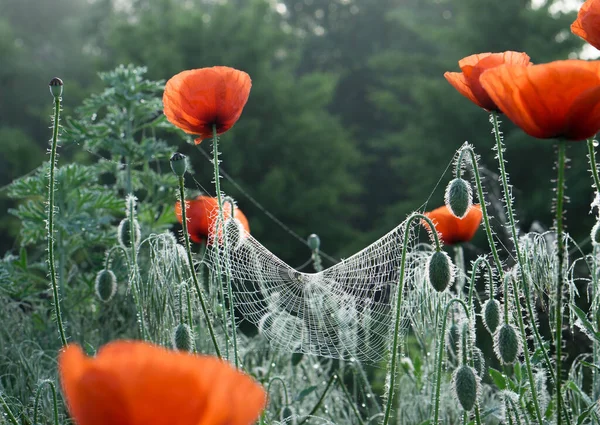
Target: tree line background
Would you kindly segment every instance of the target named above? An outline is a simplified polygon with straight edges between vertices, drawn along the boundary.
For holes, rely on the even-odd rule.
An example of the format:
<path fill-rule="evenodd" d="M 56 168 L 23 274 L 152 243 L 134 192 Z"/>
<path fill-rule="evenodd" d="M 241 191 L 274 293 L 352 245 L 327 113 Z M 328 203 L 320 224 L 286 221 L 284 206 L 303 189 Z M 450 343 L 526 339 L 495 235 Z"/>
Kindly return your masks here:
<path fill-rule="evenodd" d="M 443 190 L 451 175 L 449 164 L 456 149 L 466 140 L 472 143 L 481 157 L 489 193 L 498 193 L 491 127 L 487 114 L 459 95 L 443 78 L 444 71 L 458 71 L 457 60 L 477 52 L 514 50 L 527 52 L 535 63 L 577 56 L 584 43 L 568 31 L 576 12 L 561 13 L 553 0 L 534 5 L 525 0 L 7 0 L 0 0 L 0 190 L 0 253 L 19 249 L 18 225 L 8 209 L 15 207 L 3 188 L 15 178 L 33 170 L 45 161 L 52 101 L 46 85 L 54 75 L 64 79 L 64 116 L 71 115 L 86 97 L 103 88 L 97 74 L 123 63 L 148 66 L 147 78 L 165 80 L 182 70 L 217 65 L 231 66 L 249 72 L 253 82 L 250 98 L 239 123 L 221 139 L 223 167 L 255 200 L 299 235 L 320 234 L 323 250 L 339 258 L 352 254 L 399 224 L 411 211 L 436 208 L 443 203 Z M 528 138 L 506 120 L 503 125 L 506 138 L 508 166 L 522 229 L 527 232 L 535 221 L 543 229 L 552 225 L 554 143 Z M 584 144 L 569 146 L 568 195 L 569 229 L 577 241 L 585 241 L 594 220 L 589 207 L 592 194 Z M 227 181 L 223 188 L 235 198 L 249 219 L 253 235 L 284 260 L 304 261 L 310 253 Z M 212 167 L 201 153 L 172 134 L 167 136 L 190 156 L 196 172 L 193 179 L 210 189 Z M 91 162 L 98 160 L 76 143 L 61 146 L 59 165 L 72 161 Z M 492 203 L 498 234 L 508 244 L 502 225 L 503 215 L 498 203 Z M 471 247 L 485 247 L 485 237 L 481 231 Z M 199 148 L 209 151 L 210 143 L 206 140 Z"/>

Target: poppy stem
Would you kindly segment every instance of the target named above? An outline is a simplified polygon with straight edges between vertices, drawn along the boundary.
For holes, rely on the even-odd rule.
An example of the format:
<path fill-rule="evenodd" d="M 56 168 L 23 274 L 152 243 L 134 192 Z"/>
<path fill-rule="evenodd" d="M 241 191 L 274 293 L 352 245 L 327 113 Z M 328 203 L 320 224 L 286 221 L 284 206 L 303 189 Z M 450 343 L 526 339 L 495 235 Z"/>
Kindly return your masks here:
<path fill-rule="evenodd" d="M 564 201 L 565 177 L 566 151 L 566 143 L 563 139 L 558 142 L 557 183 L 556 222 L 558 261 L 558 275 L 556 287 L 556 292 L 555 319 L 556 323 L 555 327 L 556 331 L 555 339 L 556 373 L 555 387 L 556 395 L 556 406 L 562 406 L 562 382 L 561 377 L 562 373 L 562 337 L 563 315 L 563 268 L 565 257 L 565 249 L 563 237 L 564 227 L 563 217 Z M 560 409 L 557 413 L 556 421 L 557 425 L 562 424 L 562 417 Z"/>
<path fill-rule="evenodd" d="M 469 309 L 462 299 L 456 298 L 452 298 L 446 305 L 442 319 L 441 333 L 438 337 L 438 347 L 437 362 L 435 395 L 434 398 L 434 418 L 431 424 L 439 424 L 439 418 L 440 393 L 441 385 L 441 378 L 443 366 L 445 340 L 447 321 L 448 314 L 454 303 L 460 304 L 463 308 L 467 317 L 467 320 L 470 320 L 470 314 Z"/>
<path fill-rule="evenodd" d="M 521 270 L 524 271 L 524 263 L 519 246 L 515 220 L 512 203 L 512 196 L 505 167 L 505 161 L 503 157 L 504 148 L 500 131 L 497 112 L 491 112 L 491 120 L 496 143 L 496 151 L 500 169 L 502 186 L 505 200 L 505 205 L 510 224 L 511 234 L 517 256 L 518 263 Z M 529 348 L 525 342 L 523 350 L 531 393 L 535 411 L 537 423 L 542 423 L 542 417 L 538 402 L 537 389 L 531 366 Z M 553 375 L 551 363 L 538 330 L 536 326 L 532 326 L 534 334 L 543 354 L 547 369 L 550 370 L 554 382 L 557 382 Z M 521 280 L 523 287 L 525 301 L 529 315 L 533 322 L 534 316 L 530 300 L 529 287 L 525 273 L 521 273 Z M 517 317 L 523 340 L 527 342 L 527 337 L 524 328 L 522 310 L 517 296 L 516 285 L 513 285 L 515 294 L 515 305 L 517 312 Z M 563 405 L 558 407 L 562 409 Z"/>
<path fill-rule="evenodd" d="M 335 373 L 334 375 L 332 375 L 327 384 L 321 396 L 314 407 L 313 408 L 303 420 L 298 423 L 298 425 L 302 425 L 309 420 L 311 416 L 312 416 L 317 412 L 324 400 L 331 386 L 338 377 Z"/>
<path fill-rule="evenodd" d="M 414 213 L 405 221 L 404 232 L 399 277 L 397 288 L 396 317 L 395 316 L 393 339 L 391 353 L 388 353 L 390 358 L 387 369 L 387 376 L 389 379 L 388 391 L 385 411 L 382 425 L 388 425 L 390 420 L 392 406 L 394 397 L 398 350 L 400 325 L 401 321 L 401 311 L 404 287 L 404 279 L 406 258 L 408 249 L 410 234 L 409 228 L 415 220 L 422 220 L 426 222 L 430 230 L 430 234 L 433 238 L 435 243 L 435 248 L 437 252 L 441 251 L 441 247 L 438 234 L 432 221 L 424 215 L 419 213 Z"/>
<path fill-rule="evenodd" d="M 217 355 L 222 360 L 222 356 L 217 342 L 208 310 L 204 298 L 202 290 L 199 283 L 193 263 L 193 258 L 191 253 L 191 249 L 187 224 L 187 213 L 186 215 L 187 205 L 185 199 L 184 179 L 182 175 L 178 177 L 179 185 L 179 199 L 182 206 L 181 210 L 182 220 L 182 232 L 185 245 L 190 272 L 195 287 L 209 332 L 212 341 Z"/>
<path fill-rule="evenodd" d="M 55 175 L 60 114 L 61 104 L 61 95 L 54 95 L 54 107 L 53 130 L 51 144 L 50 157 L 48 197 L 47 224 L 48 252 L 48 262 L 53 295 L 53 303 L 55 315 L 60 337 L 63 347 L 67 345 L 67 341 L 62 320 L 60 304 L 60 297 L 55 267 L 54 244 L 54 224 L 55 202 Z"/>
<path fill-rule="evenodd" d="M 224 260 L 224 264 L 229 302 L 229 313 L 231 322 L 232 330 L 233 353 L 235 366 L 239 369 L 239 364 L 237 344 L 237 336 L 234 304 L 229 266 L 227 259 L 227 255 L 226 238 L 224 224 L 223 201 L 220 186 L 219 159 L 218 142 L 218 135 L 215 123 L 212 127 L 213 135 L 213 160 L 215 185 L 219 214 L 215 231 L 216 259 L 216 271 L 220 284 L 221 282 L 220 257 L 221 248 L 217 245 L 222 242 L 222 249 L 226 256 Z"/>
<path fill-rule="evenodd" d="M 127 203 L 128 201 L 126 217 L 129 223 L 129 235 L 131 247 L 131 267 L 132 273 L 131 277 L 132 293 L 136 307 L 140 333 L 142 340 L 147 341 L 148 337 L 146 329 L 144 313 L 145 310 L 142 304 L 142 299 L 140 289 L 140 277 L 137 257 L 138 241 L 136 241 L 136 210 L 135 199 L 130 185 L 127 185 L 130 191 L 127 197 Z M 128 181 L 131 181 L 131 168 L 128 163 Z"/>
<path fill-rule="evenodd" d="M 597 194 L 600 193 L 600 180 L 597 167 L 595 151 L 594 141 L 593 137 L 587 140 L 589 158 L 590 166 L 592 174 L 594 181 L 594 186 Z"/>
<path fill-rule="evenodd" d="M 52 380 L 43 380 L 38 386 L 36 392 L 34 404 L 33 420 L 32 424 L 39 424 L 38 419 L 39 407 L 39 403 L 42 389 L 47 384 L 50 388 L 52 397 L 53 405 L 53 409 L 54 425 L 59 425 L 59 420 L 57 400 L 56 387 Z"/>

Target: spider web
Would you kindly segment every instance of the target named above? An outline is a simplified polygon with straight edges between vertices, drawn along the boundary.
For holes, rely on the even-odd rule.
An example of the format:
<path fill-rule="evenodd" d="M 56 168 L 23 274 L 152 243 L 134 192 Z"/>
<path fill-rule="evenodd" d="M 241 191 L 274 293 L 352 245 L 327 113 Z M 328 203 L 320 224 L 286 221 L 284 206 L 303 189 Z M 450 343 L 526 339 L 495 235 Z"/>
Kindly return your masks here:
<path fill-rule="evenodd" d="M 378 362 L 386 356 L 394 326 L 397 291 L 402 248 L 406 231 L 410 232 L 408 241 L 413 244 L 415 237 L 412 229 L 405 230 L 406 221 L 372 244 L 350 257 L 318 273 L 299 272 L 280 259 L 249 234 L 236 219 L 227 219 L 224 224 L 225 238 L 219 237 L 219 243 L 215 243 L 215 229 L 209 237 L 208 262 L 214 273 L 218 253 L 223 283 L 227 284 L 226 274 L 231 277 L 234 307 L 245 319 L 254 324 L 275 349 L 289 352 L 310 354 L 333 358 Z M 423 256 L 407 256 L 404 288 L 409 287 L 411 281 L 423 279 Z M 411 307 L 403 302 L 401 314 L 403 320 L 402 335 L 406 329 Z M 217 215 L 217 209 L 211 213 Z"/>

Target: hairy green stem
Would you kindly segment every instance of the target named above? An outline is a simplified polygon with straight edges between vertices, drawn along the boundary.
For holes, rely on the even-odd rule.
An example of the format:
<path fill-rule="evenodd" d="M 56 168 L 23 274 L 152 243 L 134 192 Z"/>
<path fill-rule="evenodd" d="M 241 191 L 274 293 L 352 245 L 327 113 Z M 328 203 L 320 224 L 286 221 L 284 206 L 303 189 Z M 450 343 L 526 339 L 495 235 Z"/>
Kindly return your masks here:
<path fill-rule="evenodd" d="M 1 393 L 0 394 L 0 403 L 1 403 L 6 416 L 7 416 L 12 425 L 20 425 L 10 408 L 3 397 Z"/>
<path fill-rule="evenodd" d="M 219 214 L 215 231 L 214 242 L 217 246 L 215 259 L 216 273 L 221 284 L 220 256 L 218 244 L 223 243 L 223 250 L 226 254 L 226 239 L 225 235 L 223 205 L 222 196 L 220 186 L 219 159 L 217 127 L 213 123 L 213 161 L 215 185 Z M 237 335 L 232 287 L 229 266 L 226 258 L 224 264 L 226 276 L 226 280 L 229 302 L 230 317 L 232 328 L 233 354 L 235 367 L 239 369 L 239 364 L 237 344 Z"/>
<path fill-rule="evenodd" d="M 133 290 L 132 292 L 137 309 L 137 313 L 139 320 L 140 333 L 143 340 L 148 340 L 147 330 L 145 322 L 144 309 L 142 303 L 140 285 L 140 278 L 139 269 L 137 261 L 137 249 L 135 235 L 135 225 L 136 221 L 135 206 L 135 198 L 132 192 L 132 185 L 129 183 L 128 188 L 129 192 L 128 197 L 129 204 L 127 208 L 128 212 L 129 232 L 131 248 L 131 258 L 132 278 L 131 278 Z M 129 163 L 128 166 L 128 183 L 131 182 L 131 168 Z"/>
<path fill-rule="evenodd" d="M 350 406 L 358 421 L 360 425 L 364 425 L 364 422 L 356 406 L 356 402 L 353 400 L 346 387 L 341 378 L 340 380 L 339 378 L 338 383 L 344 394 L 349 403 Z"/>
<path fill-rule="evenodd" d="M 193 258 L 191 253 L 191 249 L 187 224 L 187 220 L 184 182 L 183 176 L 178 176 L 179 188 L 179 195 L 181 207 L 182 223 L 182 231 L 187 255 L 188 263 L 193 282 L 197 292 L 201 307 L 217 356 L 221 359 L 222 357 L 215 335 L 209 313 L 207 309 L 202 290 L 199 283 L 193 263 Z"/>
<path fill-rule="evenodd" d="M 556 402 L 556 406 L 562 406 L 562 352 L 563 300 L 563 263 L 565 255 L 565 249 L 563 237 L 564 227 L 563 219 L 564 199 L 565 174 L 566 154 L 566 141 L 560 140 L 558 144 L 558 153 L 557 172 L 558 170 L 557 185 L 556 221 L 558 264 L 558 274 L 556 288 L 556 294 L 555 317 L 556 325 L 555 348 L 556 378 L 555 382 Z M 557 425 L 561 425 L 562 421 L 562 415 L 557 411 L 556 421 Z"/>
<path fill-rule="evenodd" d="M 474 262 L 472 268 L 469 290 L 468 297 L 468 305 L 473 307 L 472 298 L 473 300 L 473 295 L 475 284 L 476 273 L 480 264 L 484 264 L 487 269 L 488 273 L 488 277 L 490 281 L 490 298 L 493 298 L 494 290 L 493 276 L 491 266 L 489 262 L 485 257 L 479 256 Z"/>
<path fill-rule="evenodd" d="M 594 144 L 594 140 L 595 139 L 591 138 L 587 140 L 590 168 L 594 182 L 595 189 L 597 193 L 600 191 L 600 180 L 597 167 L 595 152 Z"/>
<path fill-rule="evenodd" d="M 329 390 L 333 383 L 337 378 L 336 374 L 332 375 L 327 384 L 321 396 L 313 408 L 303 420 L 298 423 L 298 425 L 302 425 L 306 422 L 307 422 L 309 418 L 317 412 L 324 400 Z"/>
<path fill-rule="evenodd" d="M 518 242 L 518 237 L 512 203 L 512 195 L 509 189 L 508 180 L 503 154 L 504 149 L 500 132 L 497 112 L 492 112 L 491 115 L 498 159 L 502 185 L 512 238 L 515 248 L 517 259 L 521 272 L 521 279 L 527 311 L 532 321 L 534 320 L 533 308 L 531 304 L 530 296 L 529 285 L 525 271 L 524 262 Z M 554 375 L 554 370 L 547 352 L 545 348 L 537 327 L 535 324 L 532 328 L 535 338 L 543 355 L 546 368 L 550 373 L 551 379 L 555 383 L 557 379 Z M 529 361 L 527 361 L 528 375 L 532 394 L 535 394 L 535 384 Z M 528 348 L 526 344 L 527 339 L 523 327 L 522 332 L 524 340 L 524 350 L 526 359 L 529 358 Z M 520 308 L 517 308 L 518 312 L 519 321 L 523 322 L 522 312 Z M 541 415 L 538 408 L 536 412 L 538 423 L 541 423 Z M 561 410 L 566 407 L 560 405 Z M 518 298 L 514 301 L 518 304 Z"/>
<path fill-rule="evenodd" d="M 419 213 L 413 213 L 406 221 L 404 229 L 404 238 L 403 242 L 400 267 L 396 308 L 396 315 L 394 325 L 394 332 L 392 345 L 392 349 L 390 355 L 390 360 L 388 364 L 388 375 L 390 378 L 385 411 L 382 425 L 388 425 L 390 419 L 394 393 L 395 389 L 395 385 L 397 362 L 397 355 L 399 340 L 399 334 L 401 318 L 401 310 L 404 287 L 404 280 L 406 257 L 408 249 L 409 239 L 410 234 L 409 229 L 413 221 L 418 219 L 426 221 L 433 235 L 436 248 L 436 252 L 441 250 L 439 238 L 432 221 L 424 215 Z"/>
<path fill-rule="evenodd" d="M 439 424 L 439 418 L 440 392 L 441 384 L 441 378 L 443 366 L 443 362 L 445 342 L 446 326 L 447 318 L 450 308 L 456 303 L 460 304 L 463 308 L 467 317 L 467 320 L 470 320 L 470 314 L 469 309 L 462 299 L 454 298 L 447 303 L 444 311 L 444 315 L 442 318 L 442 324 L 441 333 L 438 339 L 438 352 L 436 374 L 436 382 L 434 402 L 434 419 L 431 424 Z"/>
<path fill-rule="evenodd" d="M 54 311 L 62 346 L 67 346 L 67 340 L 62 319 L 60 304 L 60 297 L 55 267 L 54 244 L 54 220 L 55 198 L 55 173 L 59 126 L 61 101 L 61 96 L 54 96 L 54 112 L 53 129 L 51 145 L 48 196 L 47 230 L 48 246 L 48 261 L 50 272 L 50 278 L 52 287 Z"/>
<path fill-rule="evenodd" d="M 53 411 L 54 425 L 59 425 L 58 405 L 57 400 L 56 388 L 53 382 L 49 380 L 45 380 L 38 385 L 35 397 L 33 419 L 33 425 L 39 424 L 38 420 L 39 402 L 41 394 L 41 391 L 46 384 L 50 387 L 53 403 Z"/>

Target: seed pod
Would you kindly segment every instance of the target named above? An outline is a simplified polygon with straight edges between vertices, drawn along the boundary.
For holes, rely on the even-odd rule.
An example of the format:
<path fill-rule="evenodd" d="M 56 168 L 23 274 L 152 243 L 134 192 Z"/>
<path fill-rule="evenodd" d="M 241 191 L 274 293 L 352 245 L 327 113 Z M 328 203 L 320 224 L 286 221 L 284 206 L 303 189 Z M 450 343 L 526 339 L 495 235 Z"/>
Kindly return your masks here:
<path fill-rule="evenodd" d="M 439 292 L 442 292 L 447 289 L 454 279 L 454 268 L 448 254 L 443 251 L 437 251 L 428 259 L 427 266 L 427 276 L 430 283 L 435 290 Z"/>
<path fill-rule="evenodd" d="M 499 360 L 500 360 L 505 364 L 511 364 L 515 362 L 522 348 L 522 343 L 519 335 L 514 327 L 508 324 L 503 324 L 496 332 L 494 339 L 494 349 Z"/>
<path fill-rule="evenodd" d="M 118 241 L 121 246 L 126 249 L 131 248 L 131 234 L 129 222 L 129 218 L 124 218 L 120 223 L 118 228 L 117 235 Z M 134 222 L 134 235 L 136 247 L 139 244 L 141 236 L 140 228 L 136 219 Z"/>
<path fill-rule="evenodd" d="M 592 243 L 596 245 L 600 245 L 600 222 L 597 222 L 593 227 L 591 231 L 591 237 Z"/>
<path fill-rule="evenodd" d="M 186 156 L 178 152 L 176 152 L 171 156 L 170 161 L 171 168 L 175 175 L 179 177 L 183 177 L 186 171 L 187 167 L 186 160 Z"/>
<path fill-rule="evenodd" d="M 500 305 L 498 301 L 492 298 L 487 300 L 483 306 L 483 321 L 484 325 L 492 336 L 500 324 L 500 320 L 501 310 Z"/>
<path fill-rule="evenodd" d="M 482 350 L 477 347 L 473 347 L 473 365 L 476 372 L 479 377 L 482 378 L 484 374 L 485 370 L 485 359 Z"/>
<path fill-rule="evenodd" d="M 311 234 L 308 238 L 307 241 L 309 248 L 314 251 L 319 249 L 320 247 L 320 240 L 319 236 L 315 234 Z"/>
<path fill-rule="evenodd" d="M 52 96 L 56 98 L 61 96 L 63 91 L 63 87 L 64 83 L 63 82 L 60 78 L 56 77 L 53 77 L 49 83 L 49 88 L 52 95 Z"/>
<path fill-rule="evenodd" d="M 450 212 L 458 218 L 464 218 L 472 205 L 472 190 L 469 182 L 461 178 L 454 178 L 447 186 L 445 194 L 445 202 Z"/>
<path fill-rule="evenodd" d="M 180 351 L 184 351 L 191 352 L 193 349 L 193 337 L 191 328 L 186 324 L 179 324 L 176 328 L 173 335 L 173 344 L 174 348 Z"/>
<path fill-rule="evenodd" d="M 466 411 L 472 410 L 477 400 L 478 388 L 478 379 L 473 368 L 466 365 L 462 365 L 457 368 L 453 375 L 453 388 L 456 396 L 462 408 Z"/>
<path fill-rule="evenodd" d="M 97 275 L 95 281 L 95 291 L 97 296 L 100 300 L 104 302 L 108 302 L 113 297 L 116 292 L 117 287 L 116 282 L 116 278 L 114 274 L 111 270 L 103 269 Z"/>

